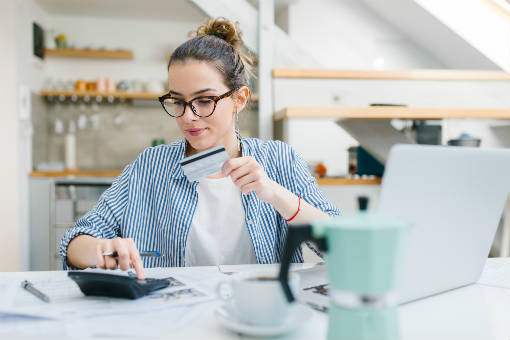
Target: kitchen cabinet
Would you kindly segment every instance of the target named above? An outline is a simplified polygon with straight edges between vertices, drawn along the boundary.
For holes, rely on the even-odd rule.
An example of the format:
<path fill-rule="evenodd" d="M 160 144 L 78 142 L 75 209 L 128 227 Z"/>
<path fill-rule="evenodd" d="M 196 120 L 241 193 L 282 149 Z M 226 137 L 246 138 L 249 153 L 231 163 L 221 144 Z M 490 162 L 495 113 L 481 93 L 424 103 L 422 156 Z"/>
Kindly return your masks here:
<path fill-rule="evenodd" d="M 30 270 L 62 270 L 62 264 L 59 252 L 60 241 L 67 230 L 74 226 L 75 222 L 93 207 L 103 192 L 111 185 L 113 178 L 81 178 L 77 179 L 32 177 L 29 185 L 30 223 Z"/>

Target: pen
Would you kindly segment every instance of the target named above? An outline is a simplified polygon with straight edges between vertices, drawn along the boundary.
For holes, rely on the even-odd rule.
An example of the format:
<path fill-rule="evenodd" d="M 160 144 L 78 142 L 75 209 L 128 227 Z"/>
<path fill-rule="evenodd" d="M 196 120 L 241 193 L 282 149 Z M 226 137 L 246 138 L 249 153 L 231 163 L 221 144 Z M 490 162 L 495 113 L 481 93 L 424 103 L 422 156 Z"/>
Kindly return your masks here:
<path fill-rule="evenodd" d="M 27 280 L 25 280 L 21 282 L 21 287 L 33 295 L 45 302 L 49 303 L 50 301 L 49 297 L 45 294 L 33 286 L 33 284 Z"/>
<path fill-rule="evenodd" d="M 141 257 L 163 257 L 164 255 L 157 251 L 144 251 L 139 253 Z M 115 251 L 107 251 L 102 254 L 103 256 L 107 256 L 118 257 L 118 253 Z"/>

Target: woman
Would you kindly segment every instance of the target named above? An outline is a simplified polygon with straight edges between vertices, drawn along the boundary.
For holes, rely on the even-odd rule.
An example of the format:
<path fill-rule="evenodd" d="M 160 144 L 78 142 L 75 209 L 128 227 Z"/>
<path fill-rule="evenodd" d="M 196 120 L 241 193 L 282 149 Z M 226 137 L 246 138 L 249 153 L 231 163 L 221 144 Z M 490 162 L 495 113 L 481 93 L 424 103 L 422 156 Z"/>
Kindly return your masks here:
<path fill-rule="evenodd" d="M 126 167 L 110 188 L 103 193 L 96 206 L 76 223 L 63 238 L 60 251 L 64 262 L 64 267 L 83 268 L 94 266 L 111 269 L 119 267 L 125 271 L 133 265 L 139 279 L 144 279 L 143 266 L 177 266 L 258 263 L 274 263 L 279 261 L 285 239 L 288 223 L 305 223 L 339 214 L 338 210 L 323 196 L 301 157 L 289 146 L 279 141 L 264 141 L 253 138 L 242 138 L 235 128 L 236 117 L 246 106 L 250 92 L 248 88 L 252 59 L 240 50 L 242 39 L 237 26 L 223 18 L 210 20 L 198 28 L 193 38 L 183 43 L 173 52 L 168 65 L 169 93 L 159 98 L 166 112 L 175 119 L 184 136 L 183 140 L 171 144 L 148 148 L 133 162 Z M 179 162 L 183 158 L 219 145 L 225 146 L 230 158 L 223 166 L 221 173 L 190 183 L 184 175 Z M 164 257 L 140 259 L 139 250 L 157 250 Z M 108 251 L 116 251 L 119 257 L 103 256 Z M 295 261 L 303 261 L 300 252 L 295 255 Z"/>

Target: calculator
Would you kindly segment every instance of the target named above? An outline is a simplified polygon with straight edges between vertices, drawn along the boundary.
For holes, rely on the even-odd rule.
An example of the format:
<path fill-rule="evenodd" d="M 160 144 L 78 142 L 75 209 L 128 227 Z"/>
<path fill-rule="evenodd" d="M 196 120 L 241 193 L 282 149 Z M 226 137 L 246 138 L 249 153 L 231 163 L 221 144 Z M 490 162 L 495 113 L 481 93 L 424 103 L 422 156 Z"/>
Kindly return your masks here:
<path fill-rule="evenodd" d="M 170 285 L 170 281 L 166 279 L 147 278 L 144 280 L 139 280 L 135 277 L 131 276 L 122 276 L 114 274 L 101 273 L 78 271 L 69 271 L 68 275 L 79 287 L 82 292 L 87 296 L 102 296 L 132 299 L 137 299 L 157 290 L 165 288 Z"/>

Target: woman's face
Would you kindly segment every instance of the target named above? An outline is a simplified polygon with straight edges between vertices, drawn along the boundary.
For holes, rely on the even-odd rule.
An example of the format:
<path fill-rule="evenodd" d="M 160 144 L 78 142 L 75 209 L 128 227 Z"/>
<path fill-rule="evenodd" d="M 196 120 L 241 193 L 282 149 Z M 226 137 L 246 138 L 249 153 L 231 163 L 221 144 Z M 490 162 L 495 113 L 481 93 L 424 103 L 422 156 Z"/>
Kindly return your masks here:
<path fill-rule="evenodd" d="M 235 96 L 229 96 L 218 101 L 213 114 L 208 117 L 199 117 L 194 114 L 188 105 L 184 113 L 181 117 L 175 118 L 180 129 L 185 137 L 194 149 L 198 151 L 205 150 L 218 145 L 231 145 L 234 137 L 234 128 L 235 114 L 243 108 L 245 103 L 234 102 Z M 202 61 L 190 60 L 183 62 L 173 62 L 169 68 L 168 77 L 170 93 L 174 98 L 189 101 L 195 98 L 203 96 L 219 96 L 231 90 L 224 83 L 222 75 L 214 66 Z"/>

